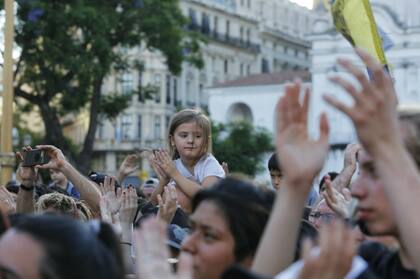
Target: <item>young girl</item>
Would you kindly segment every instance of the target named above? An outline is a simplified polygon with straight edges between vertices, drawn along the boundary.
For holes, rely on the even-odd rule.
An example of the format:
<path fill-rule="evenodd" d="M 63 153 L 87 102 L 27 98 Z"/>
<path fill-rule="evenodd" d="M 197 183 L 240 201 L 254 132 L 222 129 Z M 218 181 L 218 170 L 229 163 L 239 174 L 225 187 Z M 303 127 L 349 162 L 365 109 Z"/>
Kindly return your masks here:
<path fill-rule="evenodd" d="M 218 179 L 225 177 L 225 173 L 222 167 L 211 153 L 211 124 L 209 119 L 200 111 L 191 109 L 184 109 L 174 115 L 169 126 L 168 137 L 168 142 L 170 150 L 170 154 L 163 150 L 156 151 L 152 163 L 160 179 L 159 187 L 155 193 L 161 193 L 165 185 L 170 181 L 176 185 L 179 203 L 183 209 L 189 212 L 189 204 L 192 197 L 203 187 L 207 187 L 218 181 Z"/>

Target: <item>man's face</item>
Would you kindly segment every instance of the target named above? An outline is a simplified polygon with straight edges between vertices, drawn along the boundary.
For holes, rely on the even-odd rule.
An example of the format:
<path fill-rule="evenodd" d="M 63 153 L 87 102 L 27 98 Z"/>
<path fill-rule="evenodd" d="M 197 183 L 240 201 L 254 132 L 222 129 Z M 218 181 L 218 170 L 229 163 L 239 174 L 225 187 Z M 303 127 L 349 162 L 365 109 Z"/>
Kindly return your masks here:
<path fill-rule="evenodd" d="M 280 171 L 278 170 L 269 170 L 270 175 L 271 179 L 272 186 L 277 190 L 280 188 L 281 182 L 283 178 L 283 177 Z"/>
<path fill-rule="evenodd" d="M 359 200 L 357 218 L 365 224 L 370 234 L 375 235 L 389 235 L 398 236 L 397 227 L 395 222 L 394 215 L 384 189 L 382 182 L 376 173 L 374 162 L 367 152 L 363 150 L 359 152 L 359 174 L 352 187 L 352 196 Z"/>

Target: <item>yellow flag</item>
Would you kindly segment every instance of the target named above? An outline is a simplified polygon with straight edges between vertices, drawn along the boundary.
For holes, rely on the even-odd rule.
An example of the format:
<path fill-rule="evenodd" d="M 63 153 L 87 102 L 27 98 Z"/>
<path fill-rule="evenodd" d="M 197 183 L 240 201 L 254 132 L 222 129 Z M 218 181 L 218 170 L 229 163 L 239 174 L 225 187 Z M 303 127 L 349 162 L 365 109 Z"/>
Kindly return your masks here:
<path fill-rule="evenodd" d="M 353 46 L 362 48 L 366 50 L 386 67 L 387 63 L 383 47 L 383 40 L 380 35 L 376 24 L 369 0 L 336 0 L 332 2 L 332 13 L 335 27 Z"/>

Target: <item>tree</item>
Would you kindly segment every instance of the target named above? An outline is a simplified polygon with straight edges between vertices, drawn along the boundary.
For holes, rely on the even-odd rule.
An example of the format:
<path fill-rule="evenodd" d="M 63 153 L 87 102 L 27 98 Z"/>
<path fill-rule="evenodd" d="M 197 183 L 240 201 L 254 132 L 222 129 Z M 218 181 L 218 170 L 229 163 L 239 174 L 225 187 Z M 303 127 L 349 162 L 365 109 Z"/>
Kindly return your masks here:
<path fill-rule="evenodd" d="M 238 123 L 232 123 L 225 125 L 221 124 L 213 125 L 212 130 L 213 148 L 213 152 L 216 158 L 221 162 L 228 162 L 230 172 L 237 172 L 246 174 L 254 177 L 259 171 L 263 170 L 262 159 L 264 153 L 272 150 L 273 148 L 271 142 L 272 142 L 270 133 L 262 128 L 254 128 L 249 122 L 240 122 Z"/>
<path fill-rule="evenodd" d="M 186 31 L 187 19 L 183 16 L 177 0 L 18 0 L 16 34 L 16 42 L 20 49 L 20 56 L 17 62 L 15 72 L 15 95 L 28 101 L 27 110 L 37 106 L 46 128 L 44 142 L 56 145 L 66 153 L 70 147 L 64 137 L 60 117 L 71 112 L 77 113 L 83 109 L 88 109 L 90 118 L 86 137 L 78 155 L 74 157 L 80 170 L 86 171 L 89 167 L 98 121 L 98 115 L 102 113 L 116 115 L 126 107 L 131 97 L 114 94 L 103 97 L 102 86 L 105 79 L 111 74 L 117 74 L 132 69 L 141 70 L 141 62 L 129 57 L 124 50 L 143 45 L 150 49 L 159 51 L 166 57 L 169 70 L 176 75 L 180 72 L 182 62 L 186 61 L 202 67 L 202 61 L 199 49 L 201 39 L 197 34 Z M 133 93 L 143 94 L 141 89 Z"/>

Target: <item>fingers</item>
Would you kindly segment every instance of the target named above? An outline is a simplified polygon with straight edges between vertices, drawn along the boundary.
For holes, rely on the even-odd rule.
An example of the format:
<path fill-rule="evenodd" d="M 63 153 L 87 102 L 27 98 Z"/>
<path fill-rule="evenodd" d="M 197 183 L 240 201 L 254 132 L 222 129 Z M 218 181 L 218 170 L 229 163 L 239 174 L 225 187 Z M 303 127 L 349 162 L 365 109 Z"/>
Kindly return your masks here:
<path fill-rule="evenodd" d="M 373 79 L 378 86 L 384 86 L 389 87 L 387 86 L 392 86 L 392 82 L 387 73 L 385 73 L 383 65 L 382 65 L 373 57 L 366 51 L 360 48 L 356 48 L 356 52 L 361 59 L 367 67 L 372 73 L 373 77 Z"/>
<path fill-rule="evenodd" d="M 342 193 L 346 201 L 351 201 L 352 197 L 351 192 L 348 188 L 344 188 L 343 190 L 342 188 Z"/>
<path fill-rule="evenodd" d="M 329 133 L 329 125 L 326 113 L 323 112 L 321 115 L 320 122 L 320 137 L 319 141 L 324 143 L 328 143 Z"/>
<path fill-rule="evenodd" d="M 340 101 L 336 98 L 332 96 L 328 95 L 324 95 L 323 98 L 328 104 L 334 107 L 348 116 L 353 120 L 354 120 L 354 113 L 351 108 L 346 105 Z"/>

